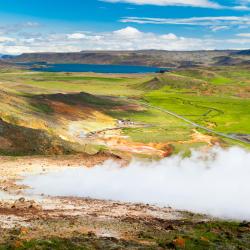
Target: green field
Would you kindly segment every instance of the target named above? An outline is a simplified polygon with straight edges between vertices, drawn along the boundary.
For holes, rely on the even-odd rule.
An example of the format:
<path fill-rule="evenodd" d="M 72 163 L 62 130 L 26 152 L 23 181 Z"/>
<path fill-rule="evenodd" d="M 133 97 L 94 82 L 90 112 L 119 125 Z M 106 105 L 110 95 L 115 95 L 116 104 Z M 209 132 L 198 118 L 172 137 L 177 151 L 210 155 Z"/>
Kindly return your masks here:
<path fill-rule="evenodd" d="M 173 145 L 175 152 L 188 151 L 192 148 L 207 145 L 202 141 L 191 141 L 194 130 L 193 126 L 182 120 L 153 108 L 147 108 L 141 105 L 141 100 L 155 107 L 159 107 L 175 113 L 189 120 L 218 132 L 222 132 L 226 134 L 242 134 L 249 137 L 250 131 L 250 77 L 249 68 L 223 67 L 205 68 L 189 69 L 161 74 L 135 75 L 124 75 L 77 73 L 41 73 L 22 70 L 2 70 L 0 75 L 1 93 L 2 102 L 0 106 L 0 116 L 7 122 L 14 125 L 27 126 L 33 129 L 45 129 L 54 135 L 59 136 L 67 132 L 67 126 L 73 122 L 77 121 L 88 124 L 97 130 L 111 127 L 115 119 L 128 119 L 134 122 L 146 124 L 147 126 L 132 128 L 124 128 L 122 132 L 129 141 L 141 143 L 163 143 Z M 227 145 L 239 143 L 212 135 Z M 248 143 L 239 144 L 248 147 Z M 198 131 L 207 134 L 204 130 Z M 87 107 L 90 111 L 84 111 Z"/>
<path fill-rule="evenodd" d="M 147 76 L 139 77 L 130 77 L 128 76 L 120 77 L 104 75 L 100 75 L 100 76 L 92 74 L 73 73 L 69 74 L 63 73 L 48 73 L 21 72 L 17 73 L 2 73 L 0 77 L 1 81 L 9 83 L 9 87 L 14 86 L 18 91 L 22 92 L 35 93 L 33 94 L 48 92 L 48 93 L 69 92 L 81 92 L 81 91 L 99 95 L 113 95 L 134 96 L 139 95 L 143 93 L 143 91 L 139 89 L 136 89 L 137 84 L 144 80 L 151 79 Z M 24 87 L 28 88 L 25 91 Z"/>
<path fill-rule="evenodd" d="M 216 131 L 228 133 L 243 133 L 250 134 L 250 125 L 249 127 L 250 116 L 249 112 L 250 108 L 250 100 L 237 97 L 229 96 L 205 96 L 201 94 L 191 93 L 186 93 L 181 90 L 174 90 L 167 88 L 163 88 L 163 89 L 151 92 L 145 95 L 145 100 L 148 102 L 156 106 L 159 106 L 172 111 L 181 115 L 197 123 L 209 127 L 211 124 L 216 130 Z"/>

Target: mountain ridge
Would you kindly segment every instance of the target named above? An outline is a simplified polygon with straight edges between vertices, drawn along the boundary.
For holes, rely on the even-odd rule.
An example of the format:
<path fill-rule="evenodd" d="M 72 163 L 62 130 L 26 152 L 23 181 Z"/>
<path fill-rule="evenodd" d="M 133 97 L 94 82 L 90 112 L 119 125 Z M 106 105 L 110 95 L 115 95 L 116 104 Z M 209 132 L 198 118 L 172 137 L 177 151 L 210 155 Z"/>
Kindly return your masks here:
<path fill-rule="evenodd" d="M 210 66 L 223 65 L 223 61 L 228 65 L 232 65 L 249 64 L 250 56 L 247 51 L 233 50 L 186 51 L 176 51 L 154 50 L 139 50 L 135 51 L 92 51 L 70 52 L 66 52 L 56 53 L 52 52 L 32 53 L 26 53 L 13 57 L 8 57 L 2 60 L 13 63 L 28 62 L 66 63 L 93 64 L 108 64 L 113 65 L 117 64 L 124 65 L 136 65 L 149 66 L 166 67 L 181 68 L 199 66 Z"/>

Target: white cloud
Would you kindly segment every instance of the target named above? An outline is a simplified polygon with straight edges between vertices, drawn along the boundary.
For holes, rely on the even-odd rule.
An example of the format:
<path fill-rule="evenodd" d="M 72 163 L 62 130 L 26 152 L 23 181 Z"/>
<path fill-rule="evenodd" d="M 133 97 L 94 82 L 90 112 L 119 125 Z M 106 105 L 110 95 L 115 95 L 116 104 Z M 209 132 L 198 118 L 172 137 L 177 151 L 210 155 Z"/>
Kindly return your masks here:
<path fill-rule="evenodd" d="M 172 33 L 158 34 L 147 32 L 143 32 L 133 27 L 125 27 L 125 28 L 111 32 L 101 33 L 79 33 L 65 34 L 61 33 L 45 34 L 40 34 L 40 35 L 27 32 L 17 37 L 0 37 L 0 53 L 9 54 L 18 54 L 26 52 L 74 52 L 84 50 L 139 50 L 148 49 L 171 50 L 199 50 L 241 48 L 245 48 L 250 47 L 250 38 L 245 35 L 238 36 L 237 38 L 233 37 L 230 39 L 207 37 L 202 38 L 178 36 Z"/>
<path fill-rule="evenodd" d="M 86 38 L 86 35 L 81 33 L 72 33 L 74 34 L 69 34 L 66 36 L 70 39 L 77 39 L 75 40 Z"/>
<path fill-rule="evenodd" d="M 39 23 L 35 22 L 27 22 L 21 25 L 24 27 L 38 27 L 41 25 Z"/>
<path fill-rule="evenodd" d="M 7 35 L 12 34 L 12 35 L 16 33 L 23 32 L 26 30 L 37 30 L 37 27 L 39 27 L 42 25 L 36 22 L 32 22 L 30 21 L 28 22 L 21 22 L 17 24 L 0 25 L 0 34 L 3 34 Z"/>
<path fill-rule="evenodd" d="M 167 40 L 175 40 L 179 38 L 175 35 L 176 34 L 171 33 L 163 35 L 160 37 Z"/>
<path fill-rule="evenodd" d="M 245 37 L 250 38 L 250 33 L 240 33 L 236 35 L 240 37 Z"/>
<path fill-rule="evenodd" d="M 125 3 L 139 5 L 145 5 L 166 6 L 180 6 L 197 7 L 202 8 L 223 9 L 230 9 L 242 11 L 245 11 L 250 9 L 248 5 L 249 1 L 248 0 L 239 2 L 239 5 L 233 6 L 225 6 L 218 3 L 214 1 L 206 0 L 98 0 L 100 1 L 112 3 Z"/>
<path fill-rule="evenodd" d="M 238 2 L 240 6 L 244 6 L 242 7 L 250 5 L 250 0 L 239 0 Z"/>
<path fill-rule="evenodd" d="M 223 30 L 228 30 L 229 28 L 229 26 L 212 26 L 210 29 L 214 32 L 220 31 Z"/>
<path fill-rule="evenodd" d="M 103 1 L 113 3 L 119 3 L 119 2 L 123 3 L 127 3 L 139 5 L 147 5 L 166 6 L 189 6 L 193 7 L 212 8 L 221 8 L 223 7 L 219 4 L 218 3 L 207 0 L 101 0 Z"/>
<path fill-rule="evenodd" d="M 161 18 L 139 17 L 126 17 L 121 19 L 120 21 L 124 23 L 128 23 L 149 24 L 166 24 L 183 25 L 204 26 L 224 26 L 241 25 L 250 26 L 250 16 L 218 16 L 214 17 L 202 17 L 180 18 Z"/>
<path fill-rule="evenodd" d="M 0 43 L 9 42 L 14 42 L 15 40 L 15 39 L 10 37 L 0 36 Z"/>
<path fill-rule="evenodd" d="M 229 29 L 232 28 L 242 29 L 242 28 L 246 29 L 250 27 L 250 16 L 217 16 L 213 17 L 202 17 L 180 18 L 163 18 L 141 17 L 125 17 L 120 20 L 120 22 L 125 23 L 147 24 L 164 25 L 170 25 L 199 26 L 203 26 L 209 28 L 211 31 L 216 32 Z"/>
<path fill-rule="evenodd" d="M 141 36 L 142 35 L 142 31 L 141 33 L 138 29 L 131 27 L 126 27 L 126 28 L 118 30 L 113 32 L 115 36 L 119 36 L 127 38 L 137 38 Z"/>

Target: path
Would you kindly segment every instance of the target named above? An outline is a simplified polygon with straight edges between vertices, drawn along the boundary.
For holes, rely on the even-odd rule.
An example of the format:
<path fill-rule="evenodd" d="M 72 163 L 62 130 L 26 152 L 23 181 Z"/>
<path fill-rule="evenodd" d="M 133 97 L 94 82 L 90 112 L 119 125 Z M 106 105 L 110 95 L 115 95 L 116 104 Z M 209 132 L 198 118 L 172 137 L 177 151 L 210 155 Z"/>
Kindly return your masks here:
<path fill-rule="evenodd" d="M 239 138 L 235 137 L 237 136 L 230 135 L 223 133 L 215 131 L 204 126 L 198 124 L 184 117 L 166 109 L 151 105 L 147 103 L 140 101 L 140 104 L 146 107 L 158 110 L 165 113 L 175 117 L 184 121 L 187 123 L 188 123 L 197 128 L 199 128 L 213 134 L 229 139 L 243 143 L 245 143 L 250 144 L 250 142 L 248 142 Z M 130 99 L 127 100 L 134 102 L 139 103 L 134 100 Z"/>

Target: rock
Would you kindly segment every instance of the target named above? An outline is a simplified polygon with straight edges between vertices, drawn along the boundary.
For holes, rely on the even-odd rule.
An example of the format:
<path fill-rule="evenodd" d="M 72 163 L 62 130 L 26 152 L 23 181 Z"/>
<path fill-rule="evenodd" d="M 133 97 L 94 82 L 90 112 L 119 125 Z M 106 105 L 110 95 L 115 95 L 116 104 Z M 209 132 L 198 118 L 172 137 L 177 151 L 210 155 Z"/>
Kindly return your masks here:
<path fill-rule="evenodd" d="M 14 202 L 14 204 L 10 207 L 13 208 L 22 210 L 25 209 L 31 209 L 40 210 L 42 209 L 41 205 L 40 205 L 33 200 L 28 201 L 24 200 L 26 199 L 22 197 L 20 198 Z"/>
<path fill-rule="evenodd" d="M 90 231 L 87 233 L 88 238 L 89 237 L 96 237 L 96 234 L 94 232 Z"/>
<path fill-rule="evenodd" d="M 22 197 L 18 199 L 19 202 L 24 203 L 25 202 L 25 198 L 23 197 Z"/>

